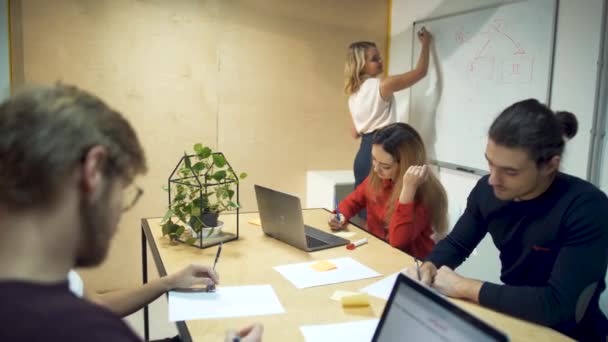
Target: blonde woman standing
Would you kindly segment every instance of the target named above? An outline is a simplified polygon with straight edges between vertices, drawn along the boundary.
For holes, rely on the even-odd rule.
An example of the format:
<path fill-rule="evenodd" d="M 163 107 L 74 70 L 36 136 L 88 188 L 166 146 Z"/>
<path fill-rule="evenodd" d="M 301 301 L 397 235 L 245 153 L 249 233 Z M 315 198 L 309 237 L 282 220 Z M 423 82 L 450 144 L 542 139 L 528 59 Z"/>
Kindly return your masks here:
<path fill-rule="evenodd" d="M 427 75 L 429 60 L 429 48 L 431 40 L 431 34 L 423 27 L 417 34 L 422 47 L 416 67 L 412 70 L 402 74 L 381 78 L 384 68 L 382 58 L 374 42 L 363 41 L 352 43 L 349 47 L 345 64 L 345 92 L 349 97 L 348 101 L 352 122 L 351 133 L 354 139 L 361 138 L 360 147 L 354 162 L 355 187 L 362 183 L 365 178 L 369 175 L 371 166 L 371 142 L 374 131 L 396 122 L 396 116 L 394 92 L 405 89 L 415 84 Z"/>

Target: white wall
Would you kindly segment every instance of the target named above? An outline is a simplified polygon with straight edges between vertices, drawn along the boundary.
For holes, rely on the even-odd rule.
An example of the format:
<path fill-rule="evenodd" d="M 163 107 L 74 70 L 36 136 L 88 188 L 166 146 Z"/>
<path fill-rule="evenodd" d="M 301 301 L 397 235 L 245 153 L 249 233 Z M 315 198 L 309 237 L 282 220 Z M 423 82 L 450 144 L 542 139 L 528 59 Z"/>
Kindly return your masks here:
<path fill-rule="evenodd" d="M 603 137 L 599 147 L 602 153 L 599 162 L 599 187 L 606 193 L 608 193 L 608 148 L 607 139 L 605 135 L 608 130 L 608 97 L 606 93 L 608 89 L 608 34 L 605 34 L 604 41 L 604 64 L 601 76 L 602 78 L 602 94 L 600 94 L 600 99 L 601 103 L 600 110 L 606 119 L 604 123 L 606 125 L 600 133 Z M 606 314 L 608 311 L 608 291 L 605 291 L 600 299 L 600 306 Z M 608 1 L 606 1 L 604 10 L 608 13 Z M 606 277 L 606 281 L 608 284 L 608 274 Z M 608 31 L 608 26 L 604 28 Z"/>
<path fill-rule="evenodd" d="M 9 38 L 8 8 L 8 0 L 0 0 L 0 101 L 1 101 L 8 97 L 10 93 L 10 61 Z"/>
<path fill-rule="evenodd" d="M 591 126 L 594 107 L 594 97 L 598 74 L 598 64 L 603 8 L 603 0 L 560 0 L 558 11 L 551 107 L 555 109 L 568 110 L 576 114 L 579 120 L 579 134 L 568 143 L 564 160 L 562 164 L 562 170 L 586 179 L 587 167 L 585 163 L 575 163 L 568 157 L 568 153 L 588 153 Z M 462 0 L 458 1 L 440 0 L 392 0 L 391 37 L 389 56 L 389 75 L 410 70 L 412 63 L 412 27 L 414 21 L 468 10 L 493 4 L 510 2 L 498 0 Z M 486 237 L 478 247 L 476 251 L 458 270 L 467 275 L 485 280 L 496 281 L 499 274 L 498 254 L 490 238 Z M 460 213 L 465 206 L 468 193 L 474 184 L 474 180 L 471 176 L 448 170 L 440 170 L 440 177 L 446 188 L 450 202 L 450 218 L 452 222 Z M 407 90 L 397 94 L 397 111 L 401 120 L 408 121 L 409 95 Z M 604 163 L 602 189 L 608 192 L 608 149 L 604 148 Z M 608 313 L 608 296 L 605 291 L 602 300 L 604 311 Z"/>
<path fill-rule="evenodd" d="M 466 276 L 496 283 L 501 283 L 500 278 L 500 274 L 501 266 L 497 250 L 492 241 L 491 237 L 488 234 L 475 249 L 470 257 L 458 268 L 458 272 Z M 446 190 L 448 197 L 449 225 L 452 227 L 464 211 L 468 194 L 479 180 L 479 176 L 448 169 L 441 169 L 439 172 L 439 177 Z"/>

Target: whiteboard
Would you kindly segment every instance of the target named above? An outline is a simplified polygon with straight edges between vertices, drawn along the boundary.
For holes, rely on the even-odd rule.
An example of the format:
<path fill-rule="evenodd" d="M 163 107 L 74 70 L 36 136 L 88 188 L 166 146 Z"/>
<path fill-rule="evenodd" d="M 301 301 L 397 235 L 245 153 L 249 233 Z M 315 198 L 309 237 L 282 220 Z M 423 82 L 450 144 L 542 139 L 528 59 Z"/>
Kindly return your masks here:
<path fill-rule="evenodd" d="M 410 88 L 410 122 L 422 135 L 431 158 L 444 165 L 466 170 L 483 172 L 488 170 L 484 155 L 489 127 L 496 116 L 511 103 L 528 98 L 535 98 L 544 103 L 549 103 L 555 30 L 556 0 L 530 0 L 497 5 L 466 12 L 414 22 L 414 35 L 423 25 L 433 34 L 433 40 L 428 76 Z M 418 39 L 414 37 L 412 63 L 414 68 L 420 50 Z"/>
<path fill-rule="evenodd" d="M 8 0 L 1 0 L 0 3 L 0 101 L 4 101 L 10 94 L 11 79 L 10 72 L 10 51 L 9 28 L 9 21 Z"/>

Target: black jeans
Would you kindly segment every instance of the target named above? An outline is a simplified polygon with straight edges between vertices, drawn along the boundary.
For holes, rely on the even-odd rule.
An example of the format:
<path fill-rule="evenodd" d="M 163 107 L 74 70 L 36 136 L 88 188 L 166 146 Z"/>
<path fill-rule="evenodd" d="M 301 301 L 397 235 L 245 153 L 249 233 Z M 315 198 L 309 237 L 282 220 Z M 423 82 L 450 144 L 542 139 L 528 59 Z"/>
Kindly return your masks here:
<path fill-rule="evenodd" d="M 371 169 L 372 163 L 371 150 L 372 146 L 372 142 L 373 136 L 375 132 L 371 132 L 373 133 L 368 133 L 361 136 L 361 141 L 359 150 L 356 155 L 354 162 L 354 168 L 355 188 L 362 183 L 369 174 Z M 359 217 L 366 220 L 367 214 L 365 209 L 364 209 L 359 212 Z"/>

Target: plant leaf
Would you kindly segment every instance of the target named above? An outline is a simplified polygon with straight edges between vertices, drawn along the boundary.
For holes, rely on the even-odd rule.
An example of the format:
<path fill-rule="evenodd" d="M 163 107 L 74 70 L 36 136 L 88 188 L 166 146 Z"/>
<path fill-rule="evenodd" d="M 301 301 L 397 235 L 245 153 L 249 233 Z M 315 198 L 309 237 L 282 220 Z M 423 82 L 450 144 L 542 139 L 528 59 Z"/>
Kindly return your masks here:
<path fill-rule="evenodd" d="M 185 198 L 186 197 L 186 193 L 182 192 L 181 192 L 177 194 L 173 200 L 177 202 L 178 201 L 183 201 Z"/>
<path fill-rule="evenodd" d="M 162 220 L 161 219 L 161 223 L 164 223 L 170 220 L 173 215 L 174 217 L 174 212 L 170 209 L 168 209 L 165 214 Z"/>
<path fill-rule="evenodd" d="M 199 208 L 203 208 L 207 207 L 208 203 L 208 196 L 210 195 L 202 193 L 200 197 L 196 197 L 196 198 L 192 200 L 192 206 L 198 207 Z"/>
<path fill-rule="evenodd" d="M 240 179 L 244 179 L 247 178 L 248 174 L 244 172 L 242 172 L 239 176 Z"/>
<path fill-rule="evenodd" d="M 170 221 L 163 225 L 163 233 L 167 232 L 166 233 L 165 235 L 169 234 L 168 235 L 173 238 L 180 237 L 175 235 L 176 232 L 179 227 L 180 226 Z"/>
<path fill-rule="evenodd" d="M 170 225 L 174 223 L 171 222 L 167 222 L 161 226 L 162 228 L 162 232 L 163 236 L 165 236 L 170 233 Z"/>
<path fill-rule="evenodd" d="M 218 171 L 212 175 L 212 178 L 216 180 L 216 181 L 220 181 L 224 179 L 226 176 L 226 171 L 222 170 L 221 170 L 219 171 Z"/>
<path fill-rule="evenodd" d="M 185 167 L 188 169 L 192 168 L 191 167 L 191 163 L 190 158 L 185 152 L 184 155 L 184 159 Z"/>
<path fill-rule="evenodd" d="M 185 231 L 185 227 L 180 225 L 176 225 L 178 226 L 174 234 L 177 237 L 181 236 L 184 232 Z"/>
<path fill-rule="evenodd" d="M 193 206 L 190 211 L 190 214 L 195 217 L 197 217 L 201 215 L 201 211 L 199 207 Z"/>
<path fill-rule="evenodd" d="M 200 152 L 197 152 L 198 156 L 202 159 L 205 159 L 209 157 L 212 153 L 211 149 L 208 147 L 203 147 Z"/>
<path fill-rule="evenodd" d="M 200 220 L 197 215 L 196 217 L 193 217 L 194 219 L 191 218 L 190 223 L 193 230 L 197 232 L 200 231 L 203 224 L 201 220 Z"/>
<path fill-rule="evenodd" d="M 226 160 L 223 155 L 219 154 L 213 154 L 213 156 L 214 164 L 218 167 L 224 167 L 226 164 Z"/>
<path fill-rule="evenodd" d="M 194 151 L 198 154 L 200 154 L 201 153 L 203 149 L 203 145 L 200 143 L 196 143 L 193 147 Z"/>
<path fill-rule="evenodd" d="M 186 244 L 193 245 L 197 242 L 198 239 L 197 239 L 193 237 L 190 238 L 185 241 Z"/>
<path fill-rule="evenodd" d="M 201 162 L 196 162 L 192 167 L 192 168 L 196 174 L 200 173 L 204 168 L 204 164 Z"/>

